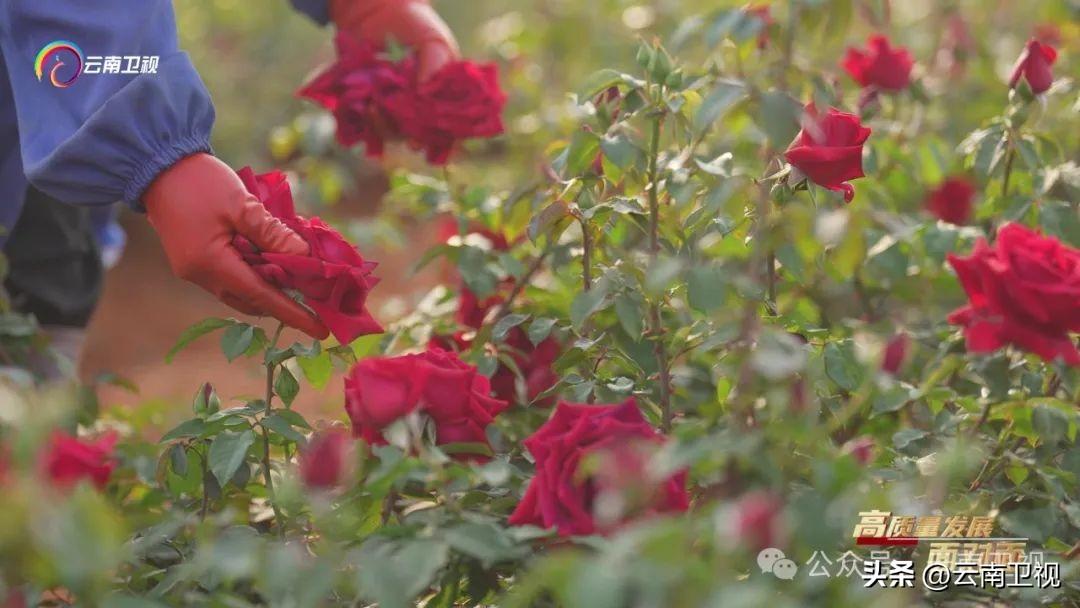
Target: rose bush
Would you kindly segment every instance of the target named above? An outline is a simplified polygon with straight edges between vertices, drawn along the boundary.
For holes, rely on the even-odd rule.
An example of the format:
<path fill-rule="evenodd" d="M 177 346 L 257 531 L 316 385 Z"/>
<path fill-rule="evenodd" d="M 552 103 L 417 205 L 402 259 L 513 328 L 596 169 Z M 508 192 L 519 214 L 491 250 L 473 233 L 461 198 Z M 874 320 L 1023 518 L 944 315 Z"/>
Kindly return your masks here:
<path fill-rule="evenodd" d="M 1062 26 L 1055 62 L 1025 46 L 1037 25 L 1070 17 L 1062 4 L 900 3 L 799 0 L 750 7 L 699 2 L 607 6 L 593 3 L 465 3 L 455 19 L 478 27 L 466 54 L 495 57 L 510 97 L 502 119 L 499 96 L 457 81 L 434 84 L 422 112 L 448 133 L 458 124 L 503 125 L 507 137 L 460 147 L 444 168 L 395 154 L 384 208 L 340 233 L 297 213 L 283 174 L 242 173 L 251 192 L 313 245 L 310 257 L 274 260 L 239 240 L 234 245 L 259 272 L 325 317 L 340 313 L 381 334 L 291 344 L 284 333 L 235 319 L 207 319 L 181 335 L 177 348 L 214 331 L 228 359 L 251 358 L 262 370 L 259 395 L 223 395 L 204 384 L 184 413 L 173 404 L 101 411 L 86 392 L 44 388 L 6 368 L 0 388 L 0 450 L 5 463 L 0 496 L 0 597 L 96 606 L 650 606 L 1073 605 L 1080 597 L 1080 485 L 1077 251 L 1080 241 L 1075 96 L 1077 32 Z M 868 587 L 859 572 L 874 548 L 856 545 L 852 532 L 861 511 L 925 516 L 993 517 L 993 536 L 1027 538 L 1025 548 L 1060 568 L 1061 584 L 1023 588 Z M 276 133 L 270 153 L 300 185 L 297 203 L 319 206 L 342 189 L 326 176 L 352 175 L 356 158 L 331 144 L 365 142 L 366 152 L 420 122 L 397 123 L 388 100 L 414 84 L 395 75 L 410 59 L 392 49 L 340 61 L 319 83 L 329 114 L 309 110 Z M 371 267 L 340 234 L 404 243 L 396 254 L 443 269 L 419 297 L 369 298 Z M 75 451 L 75 481 L 59 492 L 44 470 L 57 428 L 71 437 L 121 437 L 114 450 Z M 0 361 L 10 366 L 42 354 L 34 324 L 0 306 Z M 844 75 L 845 53 L 876 33 L 889 36 L 854 57 L 869 87 Z M 798 569 L 789 581 L 762 570 L 758 554 L 782 552 Z M 421 256 L 415 226 L 453 224 Z M 923 546 L 887 549 L 920 571 L 928 556 Z M 1022 69 L 1011 85 L 1009 68 L 1020 53 Z"/>

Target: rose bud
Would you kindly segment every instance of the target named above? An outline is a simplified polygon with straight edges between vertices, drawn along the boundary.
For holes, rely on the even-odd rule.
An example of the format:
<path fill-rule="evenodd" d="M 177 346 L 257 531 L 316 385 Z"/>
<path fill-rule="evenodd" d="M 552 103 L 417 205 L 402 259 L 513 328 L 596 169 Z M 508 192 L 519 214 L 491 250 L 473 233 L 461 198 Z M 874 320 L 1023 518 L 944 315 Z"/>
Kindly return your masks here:
<path fill-rule="evenodd" d="M 340 429 L 331 429 L 313 434 L 305 448 L 299 454 L 299 470 L 301 479 L 308 488 L 327 490 L 333 489 L 342 484 L 348 474 L 353 452 L 353 441 L 346 432 Z"/>
<path fill-rule="evenodd" d="M 783 503 L 773 494 L 761 491 L 755 491 L 742 497 L 735 506 L 735 529 L 736 537 L 746 546 L 756 553 L 766 548 L 774 547 L 781 541 L 782 531 L 781 517 L 783 509 Z"/>
<path fill-rule="evenodd" d="M 910 337 L 905 333 L 898 333 L 889 341 L 884 350 L 881 366 L 882 371 L 894 376 L 899 372 L 906 360 L 910 347 Z"/>
<path fill-rule="evenodd" d="M 42 466 L 45 474 L 56 487 L 69 488 L 86 479 L 99 489 L 104 489 L 116 465 L 114 450 L 118 438 L 115 432 L 106 433 L 96 440 L 83 440 L 56 430 L 52 435 L 43 458 Z"/>
<path fill-rule="evenodd" d="M 1033 93 L 1040 94 L 1049 89 L 1053 81 L 1053 76 L 1051 68 L 1057 57 L 1057 51 L 1052 47 L 1032 37 L 1025 47 L 1013 68 L 1009 83 L 1010 88 L 1015 88 L 1022 76 L 1027 81 Z"/>
<path fill-rule="evenodd" d="M 193 403 L 193 410 L 197 416 L 202 417 L 211 415 L 219 411 L 220 407 L 220 400 L 213 387 L 209 382 L 205 382 L 200 388 L 196 394 Z"/>
<path fill-rule="evenodd" d="M 966 225 L 971 219 L 973 211 L 976 190 L 969 180 L 963 177 L 950 177 L 941 183 L 928 194 L 925 204 L 928 211 L 940 220 L 957 225 Z"/>

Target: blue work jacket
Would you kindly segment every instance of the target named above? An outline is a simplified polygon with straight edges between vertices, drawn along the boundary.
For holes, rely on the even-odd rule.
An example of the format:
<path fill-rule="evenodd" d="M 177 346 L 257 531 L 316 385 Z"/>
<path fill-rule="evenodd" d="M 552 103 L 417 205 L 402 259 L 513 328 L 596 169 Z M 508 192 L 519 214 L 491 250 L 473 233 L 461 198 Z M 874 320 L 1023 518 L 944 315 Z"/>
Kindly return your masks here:
<path fill-rule="evenodd" d="M 158 174 L 186 155 L 210 151 L 210 137 L 215 115 L 211 97 L 186 53 L 179 49 L 171 0 L 0 0 L 0 245 L 21 213 L 28 183 L 63 202 L 94 207 L 94 223 L 105 248 L 123 237 L 111 220 L 114 204 L 122 202 L 139 209 L 141 195 Z M 295 6 L 323 24 L 327 21 L 327 0 L 292 0 Z"/>

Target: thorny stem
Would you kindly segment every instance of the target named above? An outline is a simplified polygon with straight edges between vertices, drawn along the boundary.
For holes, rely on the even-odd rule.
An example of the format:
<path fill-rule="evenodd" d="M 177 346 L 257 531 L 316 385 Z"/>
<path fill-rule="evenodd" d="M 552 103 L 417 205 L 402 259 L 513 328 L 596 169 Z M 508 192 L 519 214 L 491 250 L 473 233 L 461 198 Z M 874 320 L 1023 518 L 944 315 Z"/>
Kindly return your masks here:
<path fill-rule="evenodd" d="M 593 244 L 591 231 L 587 220 L 582 217 L 579 220 L 582 232 L 583 255 L 582 260 L 582 273 L 583 291 L 591 291 L 592 279 L 591 261 Z"/>
<path fill-rule="evenodd" d="M 650 305 L 651 336 L 654 341 L 654 355 L 656 359 L 659 373 L 660 404 L 662 415 L 662 431 L 666 433 L 671 432 L 673 415 L 671 404 L 670 365 L 665 345 L 665 335 L 659 298 Z M 659 146 L 663 116 L 662 114 L 654 119 L 652 126 L 648 164 L 648 195 L 650 210 L 649 235 L 650 257 L 654 264 L 660 251 L 659 232 L 659 181 L 658 168 Z"/>
<path fill-rule="evenodd" d="M 263 444 L 262 466 L 265 484 L 267 489 L 267 496 L 273 510 L 279 536 L 283 541 L 285 537 L 285 522 L 276 500 L 270 463 L 270 446 L 269 433 L 265 425 L 259 424 L 262 430 Z M 274 376 L 276 365 L 270 361 L 266 362 L 265 408 L 264 417 L 272 414 L 272 401 L 274 394 Z M 268 350 L 273 350 L 276 346 L 284 329 L 284 323 L 279 322 Z"/>
<path fill-rule="evenodd" d="M 554 243 L 549 241 L 545 248 L 534 260 L 521 279 L 515 282 L 513 289 L 507 298 L 505 299 L 491 318 L 496 322 L 510 311 L 512 304 L 523 291 L 525 287 L 542 267 L 545 260 L 554 247 Z"/>

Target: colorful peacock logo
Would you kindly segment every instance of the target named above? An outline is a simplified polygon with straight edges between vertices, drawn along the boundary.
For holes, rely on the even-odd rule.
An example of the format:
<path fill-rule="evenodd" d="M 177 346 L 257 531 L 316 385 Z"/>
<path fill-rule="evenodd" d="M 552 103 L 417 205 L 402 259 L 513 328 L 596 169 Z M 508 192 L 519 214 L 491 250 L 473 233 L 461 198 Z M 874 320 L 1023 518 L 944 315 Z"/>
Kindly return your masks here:
<path fill-rule="evenodd" d="M 52 67 L 48 70 L 49 78 L 53 86 L 60 88 L 67 88 L 75 81 L 82 72 L 84 64 L 84 56 L 80 48 L 72 42 L 63 40 L 57 40 L 46 45 L 40 50 L 35 59 L 34 67 L 37 78 L 40 82 L 45 74 L 46 64 L 52 62 Z M 60 79 L 61 68 L 65 68 L 68 64 L 64 59 L 74 59 L 74 67 L 63 71 L 71 74 L 66 78 Z"/>

